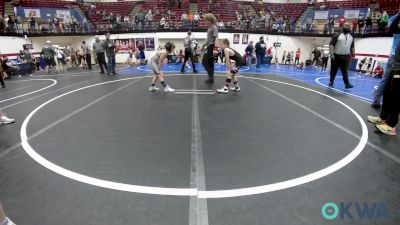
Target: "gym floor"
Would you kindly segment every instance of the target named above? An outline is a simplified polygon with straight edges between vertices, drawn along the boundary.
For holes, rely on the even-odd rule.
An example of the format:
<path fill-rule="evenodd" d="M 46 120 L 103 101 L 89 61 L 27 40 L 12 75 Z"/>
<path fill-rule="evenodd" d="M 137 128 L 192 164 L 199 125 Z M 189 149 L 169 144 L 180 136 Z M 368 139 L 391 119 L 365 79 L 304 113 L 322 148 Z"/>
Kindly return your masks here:
<path fill-rule="evenodd" d="M 100 75 L 97 71 L 75 71 L 53 75 L 37 75 L 7 82 L 6 89 L 0 90 L 0 107 L 9 117 L 17 119 L 15 124 L 0 127 L 0 199 L 12 220 L 18 224 L 63 225 L 143 224 L 203 225 L 286 224 L 294 225 L 329 224 L 400 224 L 400 167 L 399 136 L 386 136 L 378 133 L 372 124 L 366 122 L 366 116 L 380 113 L 370 107 L 371 93 L 380 80 L 352 73 L 351 81 L 356 87 L 348 91 L 344 90 L 341 77 L 337 77 L 335 89 L 325 88 L 329 73 L 310 68 L 301 70 L 286 66 L 264 66 L 259 73 L 250 68 L 243 68 L 239 81 L 242 91 L 238 93 L 214 94 L 213 89 L 220 88 L 224 81 L 224 68 L 218 65 L 215 85 L 204 84 L 206 76 L 202 67 L 199 74 L 179 74 L 179 65 L 165 67 L 167 83 L 177 89 L 177 93 L 148 92 L 151 76 L 148 67 L 122 68 L 117 76 Z M 386 203 L 392 218 L 383 220 L 325 219 L 321 214 L 321 207 L 328 202 Z"/>

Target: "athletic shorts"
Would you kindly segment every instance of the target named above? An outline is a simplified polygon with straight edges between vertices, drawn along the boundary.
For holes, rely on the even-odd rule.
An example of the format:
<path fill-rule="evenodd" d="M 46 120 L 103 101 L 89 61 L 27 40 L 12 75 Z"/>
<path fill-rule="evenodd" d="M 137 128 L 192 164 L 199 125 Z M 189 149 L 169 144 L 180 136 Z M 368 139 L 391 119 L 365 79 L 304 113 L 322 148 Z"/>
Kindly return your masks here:
<path fill-rule="evenodd" d="M 159 64 L 159 57 L 153 57 L 151 60 L 150 65 L 154 73 L 154 74 L 158 75 L 162 72 L 160 72 L 158 62 Z"/>
<path fill-rule="evenodd" d="M 140 52 L 140 59 L 145 59 L 145 53 L 144 52 Z"/>
<path fill-rule="evenodd" d="M 45 61 L 46 66 L 54 66 L 56 64 L 54 58 L 46 58 L 44 59 Z"/>

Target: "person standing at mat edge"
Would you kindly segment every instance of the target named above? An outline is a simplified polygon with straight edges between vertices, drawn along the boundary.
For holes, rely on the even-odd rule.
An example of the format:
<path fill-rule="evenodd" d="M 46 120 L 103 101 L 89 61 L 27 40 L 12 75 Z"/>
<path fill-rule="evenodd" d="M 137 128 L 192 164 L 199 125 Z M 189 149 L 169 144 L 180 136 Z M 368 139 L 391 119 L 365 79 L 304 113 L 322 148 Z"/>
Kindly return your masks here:
<path fill-rule="evenodd" d="M 96 55 L 97 60 L 99 64 L 101 71 L 101 72 L 99 73 L 104 74 L 104 72 L 103 65 L 106 70 L 107 70 L 107 66 L 105 58 L 105 54 L 104 41 L 101 41 L 99 37 L 100 36 L 96 36 L 95 38 L 95 42 L 93 44 L 93 50 Z"/>
<path fill-rule="evenodd" d="M 185 67 L 188 60 L 190 58 L 192 64 L 193 72 L 194 73 L 198 73 L 198 72 L 195 67 L 195 64 L 193 52 L 193 39 L 191 36 L 191 30 L 188 31 L 188 35 L 184 40 L 184 48 L 185 46 L 184 61 L 181 69 L 181 73 L 184 73 L 185 71 Z"/>
<path fill-rule="evenodd" d="M 395 55 L 393 59 L 393 63 L 391 69 L 391 73 L 388 78 L 388 80 L 384 89 L 383 98 L 383 103 L 381 113 L 379 117 L 368 116 L 369 121 L 376 124 L 376 128 L 380 131 L 385 134 L 392 135 L 396 135 L 396 128 L 395 128 L 398 123 L 400 111 L 400 40 L 398 40 L 397 49 L 396 47 Z"/>
<path fill-rule="evenodd" d="M 92 52 L 89 45 L 87 45 L 85 41 L 82 41 L 82 49 L 84 53 L 87 65 L 88 65 L 88 69 L 91 70 L 92 68 L 91 56 Z"/>
<path fill-rule="evenodd" d="M 165 50 L 161 50 L 156 52 L 156 53 L 151 59 L 150 65 L 151 65 L 154 74 L 153 77 L 151 85 L 149 89 L 150 92 L 154 92 L 160 90 L 155 85 L 158 80 L 162 85 L 164 89 L 164 92 L 175 92 L 175 89 L 173 89 L 169 86 L 166 83 L 163 77 L 163 73 L 162 70 L 164 62 L 164 61 L 168 56 L 169 54 L 174 52 L 175 48 L 175 45 L 171 42 L 167 42 L 165 45 Z"/>
<path fill-rule="evenodd" d="M 399 8 L 399 12 L 394 16 L 390 18 L 389 23 L 389 33 L 393 34 L 393 38 L 392 51 L 390 52 L 390 56 L 387 62 L 386 66 L 385 73 L 382 80 L 380 82 L 378 88 L 374 91 L 373 96 L 374 94 L 374 101 L 371 106 L 375 108 L 380 108 L 381 104 L 381 99 L 383 95 L 388 79 L 391 73 L 391 70 L 395 55 L 395 51 L 400 39 L 400 31 L 399 27 L 400 17 L 400 5 Z"/>
<path fill-rule="evenodd" d="M 260 65 L 266 64 L 265 63 L 265 55 L 267 46 L 265 42 L 264 41 L 264 37 L 260 37 L 260 41 L 256 43 L 255 48 L 256 55 L 257 61 L 256 71 L 260 70 Z"/>
<path fill-rule="evenodd" d="M 204 19 L 208 27 L 206 43 L 203 46 L 203 50 L 206 46 L 206 52 L 203 57 L 202 63 L 207 72 L 209 77 L 206 81 L 206 83 L 214 83 L 214 62 L 213 53 L 215 45 L 215 43 L 218 37 L 218 29 L 216 25 L 217 21 L 216 17 L 213 14 L 209 13 L 205 15 Z"/>
<path fill-rule="evenodd" d="M 354 40 L 353 36 L 349 33 L 350 29 L 349 24 L 345 23 L 342 32 L 335 34 L 332 38 L 330 44 L 331 69 L 329 87 L 333 88 L 336 75 L 339 69 L 341 70 L 346 89 L 355 87 L 349 82 L 348 71 L 349 64 L 350 60 L 354 57 L 355 51 L 354 44 Z"/>
<path fill-rule="evenodd" d="M 223 88 L 215 90 L 218 93 L 228 94 L 229 87 L 232 91 L 240 92 L 240 88 L 238 84 L 237 74 L 242 66 L 244 66 L 246 63 L 241 54 L 234 50 L 235 49 L 230 48 L 230 43 L 228 39 L 221 39 L 219 45 L 222 49 L 223 53 L 224 53 L 227 70 L 227 76 L 225 84 Z M 230 84 L 233 79 L 234 82 L 234 86 L 230 88 Z M 230 62 L 234 60 L 234 63 Z"/>
<path fill-rule="evenodd" d="M 2 205 L 1 204 L 0 202 L 0 225 L 15 225 L 15 223 L 14 223 L 7 217 L 5 213 Z"/>
<path fill-rule="evenodd" d="M 110 39 L 110 35 L 108 32 L 106 35 L 106 39 L 103 46 L 105 49 L 108 60 L 108 67 L 107 72 L 109 76 L 112 72 L 114 76 L 116 74 L 115 69 L 116 64 L 115 57 L 116 52 L 115 51 L 116 46 L 113 40 Z"/>

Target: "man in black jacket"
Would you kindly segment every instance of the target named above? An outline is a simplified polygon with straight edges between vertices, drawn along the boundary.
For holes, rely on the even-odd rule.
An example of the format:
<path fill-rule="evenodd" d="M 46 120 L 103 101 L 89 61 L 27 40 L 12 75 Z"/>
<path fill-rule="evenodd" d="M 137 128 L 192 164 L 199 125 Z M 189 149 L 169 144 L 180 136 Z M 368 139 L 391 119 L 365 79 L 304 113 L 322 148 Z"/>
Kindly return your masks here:
<path fill-rule="evenodd" d="M 110 35 L 108 32 L 106 35 L 106 39 L 104 42 L 104 49 L 106 50 L 106 54 L 108 59 L 108 67 L 107 72 L 109 76 L 110 74 L 110 73 L 116 74 L 115 69 L 116 64 L 115 57 L 116 53 L 115 50 L 116 46 L 113 40 L 110 39 Z"/>
<path fill-rule="evenodd" d="M 256 44 L 255 48 L 257 60 L 257 64 L 256 69 L 259 70 L 261 64 L 265 64 L 265 60 L 266 48 L 267 46 L 265 42 L 264 41 L 264 37 L 260 37 L 260 41 Z"/>

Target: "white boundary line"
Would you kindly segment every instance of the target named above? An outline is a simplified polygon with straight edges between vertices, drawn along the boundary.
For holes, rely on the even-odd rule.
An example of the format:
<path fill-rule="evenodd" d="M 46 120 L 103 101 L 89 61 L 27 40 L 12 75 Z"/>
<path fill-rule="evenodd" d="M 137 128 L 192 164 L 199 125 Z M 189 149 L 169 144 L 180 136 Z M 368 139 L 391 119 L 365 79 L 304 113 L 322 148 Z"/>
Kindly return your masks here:
<path fill-rule="evenodd" d="M 49 88 L 57 84 L 57 81 L 53 79 L 32 79 L 28 80 L 22 80 L 20 81 L 25 81 L 40 80 L 50 81 L 54 82 L 50 85 L 40 89 L 24 94 L 10 98 L 2 100 L 0 100 L 0 103 L 9 101 L 15 99 L 19 98 L 36 93 Z"/>
<path fill-rule="evenodd" d="M 335 91 L 348 95 L 355 97 L 365 102 L 369 103 L 373 102 L 373 100 L 366 98 L 347 92 L 334 88 L 330 88 L 326 85 L 320 82 L 319 80 L 324 79 L 331 78 L 329 77 L 320 77 L 315 79 L 316 83 L 320 85 L 328 88 Z"/>
<path fill-rule="evenodd" d="M 360 141 L 357 145 L 347 156 L 335 163 L 323 169 L 301 177 L 285 181 L 261 186 L 237 189 L 209 191 L 200 191 L 196 189 L 188 188 L 172 188 L 156 187 L 132 185 L 94 178 L 71 171 L 61 167 L 49 161 L 37 153 L 28 142 L 27 129 L 27 125 L 34 115 L 36 113 L 46 105 L 69 94 L 93 87 L 101 85 L 152 76 L 137 77 L 122 79 L 95 84 L 87 86 L 67 92 L 51 99 L 42 104 L 35 109 L 27 116 L 22 125 L 20 130 L 21 144 L 26 153 L 41 165 L 58 174 L 83 183 L 110 189 L 131 192 L 161 195 L 186 196 L 198 196 L 198 198 L 219 198 L 234 197 L 252 195 L 270 192 L 289 188 L 301 185 L 324 177 L 342 168 L 351 162 L 361 153 L 368 141 L 368 129 L 365 123 L 359 114 L 349 106 L 339 100 L 328 95 L 299 85 L 273 80 L 258 78 L 250 78 L 248 79 L 261 80 L 299 88 L 308 91 L 324 96 L 338 103 L 346 108 L 356 116 L 362 128 L 362 133 Z"/>

